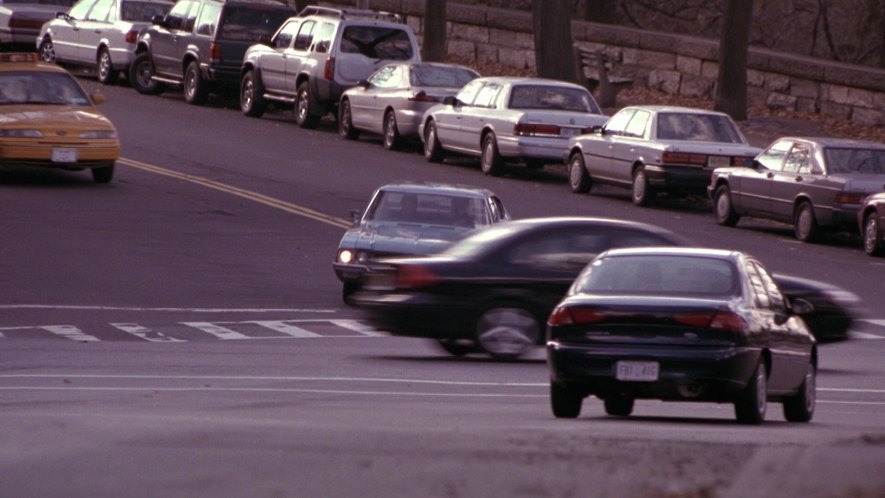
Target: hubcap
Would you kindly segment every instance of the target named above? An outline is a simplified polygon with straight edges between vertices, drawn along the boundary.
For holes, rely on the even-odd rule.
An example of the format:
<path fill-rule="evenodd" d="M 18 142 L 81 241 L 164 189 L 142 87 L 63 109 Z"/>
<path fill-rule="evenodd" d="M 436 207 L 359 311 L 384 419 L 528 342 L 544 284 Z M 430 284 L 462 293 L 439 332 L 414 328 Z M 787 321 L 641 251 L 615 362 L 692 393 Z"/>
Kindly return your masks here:
<path fill-rule="evenodd" d="M 298 119 L 303 121 L 307 115 L 307 97 L 306 92 L 300 92 L 298 98 L 298 108 L 297 112 L 298 116 Z"/>
<path fill-rule="evenodd" d="M 51 42 L 47 42 L 42 45 L 41 52 L 41 59 L 45 62 L 49 62 L 51 63 L 55 61 L 54 48 L 53 44 Z"/>
<path fill-rule="evenodd" d="M 718 198 L 716 206 L 718 218 L 721 220 L 725 220 L 727 218 L 730 208 L 728 196 L 724 193 L 721 193 Z"/>
<path fill-rule="evenodd" d="M 537 333 L 537 325 L 533 317 L 526 311 L 516 308 L 498 308 L 487 311 L 480 319 L 477 325 L 479 341 L 483 348 L 492 354 L 507 355 L 519 355 L 534 344 Z"/>
<path fill-rule="evenodd" d="M 427 132 L 427 137 L 425 141 L 426 149 L 426 153 L 428 156 L 431 155 L 433 150 L 435 146 L 435 130 L 432 125 Z"/>
<path fill-rule="evenodd" d="M 808 409 L 809 413 L 813 407 L 815 402 L 816 391 L 814 370 L 810 368 L 806 375 L 805 382 L 805 394 L 806 408 Z"/>
<path fill-rule="evenodd" d="M 764 414 L 766 408 L 767 396 L 767 392 L 765 372 L 763 368 L 758 368 L 756 383 L 757 388 L 756 395 L 757 408 L 760 414 Z"/>
<path fill-rule="evenodd" d="M 799 218 L 797 223 L 800 235 L 803 239 L 806 238 L 810 230 L 812 219 L 811 212 L 809 208 L 803 207 L 799 214 Z"/>
<path fill-rule="evenodd" d="M 108 75 L 110 71 L 110 60 L 109 56 L 106 52 L 102 52 L 100 57 L 98 71 L 99 69 L 99 74 L 100 78 L 105 79 Z"/>
<path fill-rule="evenodd" d="M 390 146 L 394 143 L 394 136 L 395 126 L 393 116 L 392 114 L 388 114 L 385 120 L 385 140 L 387 145 Z"/>
<path fill-rule="evenodd" d="M 645 196 L 645 191 L 646 187 L 645 182 L 645 176 L 643 172 L 638 172 L 634 181 L 633 190 L 634 198 L 638 200 Z"/>
<path fill-rule="evenodd" d="M 864 238 L 864 248 L 867 253 L 873 253 L 876 249 L 878 241 L 878 229 L 877 222 L 875 218 L 875 214 L 873 214 L 868 217 L 865 225 Z"/>
<path fill-rule="evenodd" d="M 570 168 L 570 178 L 572 187 L 577 187 L 580 182 L 581 172 L 579 171 L 580 165 L 578 160 L 574 159 L 571 163 Z"/>
<path fill-rule="evenodd" d="M 244 83 L 243 94 L 243 104 L 244 108 L 249 109 L 252 107 L 254 87 L 250 78 Z"/>

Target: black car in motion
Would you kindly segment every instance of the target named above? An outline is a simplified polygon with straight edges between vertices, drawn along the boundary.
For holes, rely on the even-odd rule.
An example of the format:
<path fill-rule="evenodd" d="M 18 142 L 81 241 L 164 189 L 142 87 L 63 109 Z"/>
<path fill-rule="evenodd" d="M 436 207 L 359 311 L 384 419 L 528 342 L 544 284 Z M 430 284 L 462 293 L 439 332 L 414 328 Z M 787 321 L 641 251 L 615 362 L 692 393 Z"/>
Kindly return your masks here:
<path fill-rule="evenodd" d="M 547 346 L 552 411 L 557 418 L 577 418 L 585 396 L 594 395 L 602 399 L 608 415 L 630 416 L 636 399 L 658 399 L 668 401 L 700 401 L 734 403 L 737 421 L 747 424 L 760 424 L 765 418 L 767 401 L 781 401 L 787 422 L 808 422 L 814 413 L 817 358 L 816 341 L 798 315 L 811 310 L 811 304 L 801 299 L 787 300 L 763 265 L 751 256 L 733 251 L 686 248 L 634 248 L 610 250 L 596 258 L 579 276 L 563 301 L 558 304 L 548 319 Z"/>
<path fill-rule="evenodd" d="M 446 350 L 458 356 L 480 349 L 502 360 L 518 357 L 534 345 L 543 343 L 544 324 L 550 312 L 565 293 L 578 274 L 597 254 L 614 247 L 686 245 L 685 241 L 672 232 L 647 224 L 599 218 L 566 217 L 527 219 L 497 224 L 470 235 L 434 256 L 382 260 L 367 276 L 363 289 L 352 296 L 352 303 L 366 311 L 368 320 L 376 327 L 396 335 L 437 339 Z"/>

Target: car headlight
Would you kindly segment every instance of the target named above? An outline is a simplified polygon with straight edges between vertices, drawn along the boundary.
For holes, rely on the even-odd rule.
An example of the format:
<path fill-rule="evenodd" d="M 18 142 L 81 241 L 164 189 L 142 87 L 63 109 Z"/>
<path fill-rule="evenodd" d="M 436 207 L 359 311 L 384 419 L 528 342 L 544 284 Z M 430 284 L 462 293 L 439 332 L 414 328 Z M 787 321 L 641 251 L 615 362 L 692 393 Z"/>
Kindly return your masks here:
<path fill-rule="evenodd" d="M 116 132 L 112 130 L 93 130 L 91 131 L 87 131 L 80 133 L 80 138 L 91 139 L 113 139 L 117 138 Z"/>
<path fill-rule="evenodd" d="M 354 259 L 354 253 L 350 250 L 345 249 L 340 251 L 338 255 L 338 262 L 345 264 L 350 264 Z"/>
<path fill-rule="evenodd" d="M 38 130 L 7 129 L 0 129 L 0 137 L 23 138 L 39 138 L 44 136 L 42 132 Z"/>

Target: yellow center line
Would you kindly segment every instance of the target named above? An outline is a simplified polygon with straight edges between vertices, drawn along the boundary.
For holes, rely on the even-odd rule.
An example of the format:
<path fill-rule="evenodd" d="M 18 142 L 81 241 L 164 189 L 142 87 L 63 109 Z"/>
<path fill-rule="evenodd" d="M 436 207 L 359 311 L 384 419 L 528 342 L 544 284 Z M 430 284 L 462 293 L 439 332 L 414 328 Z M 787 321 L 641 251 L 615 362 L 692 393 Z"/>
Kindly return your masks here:
<path fill-rule="evenodd" d="M 125 158 L 119 158 L 117 163 L 150 172 L 186 181 L 223 192 L 246 199 L 293 214 L 341 228 L 349 228 L 353 225 L 347 220 L 335 217 L 304 207 L 251 191 L 205 178 L 188 174 Z"/>

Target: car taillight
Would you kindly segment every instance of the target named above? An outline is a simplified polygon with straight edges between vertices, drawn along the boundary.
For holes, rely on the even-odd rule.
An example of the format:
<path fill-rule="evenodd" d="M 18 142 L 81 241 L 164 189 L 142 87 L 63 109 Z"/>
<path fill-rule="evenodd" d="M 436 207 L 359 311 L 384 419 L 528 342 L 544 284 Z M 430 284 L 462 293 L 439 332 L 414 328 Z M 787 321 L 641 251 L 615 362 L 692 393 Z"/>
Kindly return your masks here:
<path fill-rule="evenodd" d="M 701 154 L 693 154 L 682 152 L 677 152 L 665 151 L 662 156 L 662 164 L 691 164 L 706 165 L 708 159 L 707 155 Z"/>
<path fill-rule="evenodd" d="M 519 123 L 514 126 L 514 134 L 520 136 L 559 136 L 561 130 L 559 126 L 550 124 L 541 124 Z"/>
<path fill-rule="evenodd" d="M 325 62 L 324 71 L 324 78 L 328 80 L 334 80 L 335 64 L 335 57 L 328 57 Z"/>
<path fill-rule="evenodd" d="M 432 285 L 438 281 L 439 277 L 427 268 L 422 266 L 414 265 L 403 265 L 398 268 L 395 283 L 396 287 L 403 288 L 415 288 L 426 287 Z"/>
<path fill-rule="evenodd" d="M 209 53 L 209 57 L 211 62 L 220 62 L 222 55 L 222 48 L 220 44 L 214 42 L 210 44 Z"/>
<path fill-rule="evenodd" d="M 737 156 L 732 158 L 732 165 L 737 166 L 745 166 L 747 167 L 752 166 L 755 157 L 752 156 L 748 157 Z"/>
<path fill-rule="evenodd" d="M 571 307 L 560 306 L 554 309 L 548 319 L 548 325 L 552 326 L 571 325 L 579 325 L 584 324 L 597 323 L 605 320 L 606 316 L 603 312 L 593 308 Z"/>
<path fill-rule="evenodd" d="M 125 34 L 125 38 L 124 38 L 126 43 L 135 43 L 137 40 L 139 32 L 138 30 L 130 30 Z"/>
<path fill-rule="evenodd" d="M 721 311 L 716 312 L 681 313 L 674 316 L 674 320 L 678 323 L 689 326 L 707 328 L 729 331 L 743 331 L 746 327 L 746 322 L 742 317 L 732 312 Z"/>
<path fill-rule="evenodd" d="M 865 194 L 861 193 L 847 192 L 839 192 L 835 197 L 835 202 L 843 204 L 862 204 Z"/>
<path fill-rule="evenodd" d="M 8 21 L 9 28 L 28 29 L 40 29 L 45 21 L 37 20 L 16 18 L 14 17 Z"/>
<path fill-rule="evenodd" d="M 427 95 L 425 91 L 420 91 L 408 99 L 409 101 L 422 102 L 440 102 L 439 98 L 433 96 Z"/>

